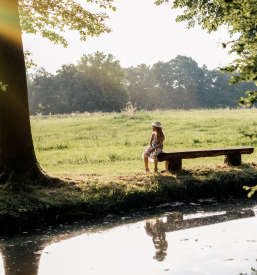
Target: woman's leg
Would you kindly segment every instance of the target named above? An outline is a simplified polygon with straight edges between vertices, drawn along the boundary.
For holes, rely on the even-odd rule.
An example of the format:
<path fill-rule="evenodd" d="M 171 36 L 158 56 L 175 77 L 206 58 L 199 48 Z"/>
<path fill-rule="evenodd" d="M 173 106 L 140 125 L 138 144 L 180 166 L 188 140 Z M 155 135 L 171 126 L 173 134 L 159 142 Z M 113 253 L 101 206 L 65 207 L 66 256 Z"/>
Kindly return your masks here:
<path fill-rule="evenodd" d="M 148 162 L 148 157 L 146 156 L 144 157 L 145 169 L 147 171 L 149 171 Z"/>

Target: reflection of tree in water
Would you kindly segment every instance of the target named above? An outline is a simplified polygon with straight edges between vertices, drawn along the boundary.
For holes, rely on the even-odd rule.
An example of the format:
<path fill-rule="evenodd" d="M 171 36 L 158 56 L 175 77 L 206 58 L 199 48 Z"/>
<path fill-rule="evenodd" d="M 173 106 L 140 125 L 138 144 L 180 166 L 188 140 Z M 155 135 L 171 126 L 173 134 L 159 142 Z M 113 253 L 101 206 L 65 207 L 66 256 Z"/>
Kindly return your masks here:
<path fill-rule="evenodd" d="M 84 226 L 80 226 L 76 224 L 71 224 L 52 228 L 51 226 L 47 228 L 42 228 L 42 232 L 41 230 L 40 233 L 32 233 L 25 232 L 15 235 L 11 236 L 4 241 L 0 239 L 0 254 L 2 255 L 5 273 L 5 275 L 37 275 L 39 267 L 40 259 L 42 253 L 46 246 L 84 234 L 85 234 Z M 102 229 L 101 225 L 97 225 L 93 230 L 99 230 L 98 228 Z M 88 232 L 92 232 L 90 228 Z"/>
<path fill-rule="evenodd" d="M 1 247 L 0 251 L 2 255 L 5 269 L 5 275 L 37 275 L 38 273 L 38 269 L 40 258 L 40 254 L 35 253 L 40 249 L 44 249 L 41 245 L 41 243 L 31 242 L 31 243 L 16 245 L 12 245 L 4 247 Z"/>
<path fill-rule="evenodd" d="M 163 225 L 163 220 L 161 219 L 156 219 L 156 221 L 154 222 L 148 221 L 146 222 L 145 229 L 147 234 L 152 237 L 153 242 L 156 249 L 156 253 L 154 257 L 152 257 L 158 261 L 163 261 L 165 258 L 167 254 L 166 251 L 167 251 L 168 243 L 166 239 L 165 229 Z"/>

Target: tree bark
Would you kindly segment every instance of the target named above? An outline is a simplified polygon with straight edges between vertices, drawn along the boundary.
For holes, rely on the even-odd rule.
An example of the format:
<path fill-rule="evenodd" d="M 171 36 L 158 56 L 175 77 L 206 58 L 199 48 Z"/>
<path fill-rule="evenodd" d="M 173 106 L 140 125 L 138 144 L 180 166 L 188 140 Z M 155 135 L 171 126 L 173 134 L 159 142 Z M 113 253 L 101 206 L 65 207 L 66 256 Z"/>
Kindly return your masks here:
<path fill-rule="evenodd" d="M 0 183 L 4 183 L 10 181 L 14 178 L 20 178 L 21 175 L 32 179 L 43 173 L 36 158 L 32 138 L 29 113 L 25 63 L 24 58 L 18 7 L 18 0 L 0 0 L 0 9 L 1 13 L 0 22 L 0 82 L 8 85 L 6 92 L 0 89 Z"/>

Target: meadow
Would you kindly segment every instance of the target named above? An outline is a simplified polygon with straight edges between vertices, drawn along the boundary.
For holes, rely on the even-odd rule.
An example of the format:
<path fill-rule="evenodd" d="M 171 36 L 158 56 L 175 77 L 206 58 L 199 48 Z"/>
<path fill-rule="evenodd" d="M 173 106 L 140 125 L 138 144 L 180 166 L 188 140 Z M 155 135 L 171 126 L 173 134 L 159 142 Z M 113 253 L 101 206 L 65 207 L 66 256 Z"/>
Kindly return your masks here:
<path fill-rule="evenodd" d="M 166 138 L 164 145 L 164 150 L 172 150 L 202 148 L 214 148 L 238 146 L 250 146 L 255 147 L 257 143 L 257 138 L 246 137 L 240 132 L 244 130 L 251 132 L 257 131 L 257 109 L 239 109 L 230 110 L 225 109 L 207 110 L 158 110 L 150 112 L 129 110 L 121 113 L 88 113 L 72 116 L 37 116 L 31 117 L 32 133 L 37 157 L 43 169 L 52 174 L 63 176 L 75 174 L 85 174 L 105 176 L 110 175 L 124 175 L 145 173 L 142 155 L 144 148 L 148 145 L 151 134 L 151 128 L 149 124 L 156 120 L 162 122 Z M 214 168 L 223 165 L 223 157 L 183 160 L 184 170 L 204 167 Z M 257 151 L 250 155 L 243 155 L 241 160 L 245 163 L 254 163 L 257 159 Z M 164 161 L 158 165 L 160 170 L 164 170 Z M 154 166 L 150 164 L 150 171 Z"/>

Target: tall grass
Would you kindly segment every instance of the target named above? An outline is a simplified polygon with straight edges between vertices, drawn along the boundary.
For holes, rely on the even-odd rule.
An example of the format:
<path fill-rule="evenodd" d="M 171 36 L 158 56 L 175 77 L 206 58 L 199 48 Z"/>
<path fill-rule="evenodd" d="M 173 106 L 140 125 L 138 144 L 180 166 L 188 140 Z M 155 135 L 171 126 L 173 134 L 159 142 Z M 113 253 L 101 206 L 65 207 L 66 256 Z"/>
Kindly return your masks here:
<path fill-rule="evenodd" d="M 110 175 L 142 173 L 144 169 L 142 154 L 144 148 L 148 145 L 151 134 L 151 127 L 148 125 L 157 120 L 162 122 L 166 136 L 166 141 L 164 145 L 164 150 L 171 150 L 199 148 L 213 148 L 237 146 L 257 146 L 257 138 L 250 139 L 240 134 L 240 129 L 257 130 L 257 109 L 248 109 L 228 110 L 220 109 L 218 110 L 206 110 L 172 111 L 158 110 L 150 112 L 128 112 L 104 114 L 100 113 L 71 116 L 63 116 L 33 117 L 31 120 L 34 143 L 37 156 L 41 165 L 46 171 L 56 174 L 82 174 L 87 173 L 101 175 Z M 215 165 L 223 163 L 223 156 L 213 158 L 200 158 L 192 160 L 183 160 L 183 166 L 187 168 L 204 165 Z M 251 155 L 243 155 L 242 160 L 247 163 L 257 160 L 256 151 Z M 164 169 L 164 162 L 159 164 L 160 170 Z"/>

